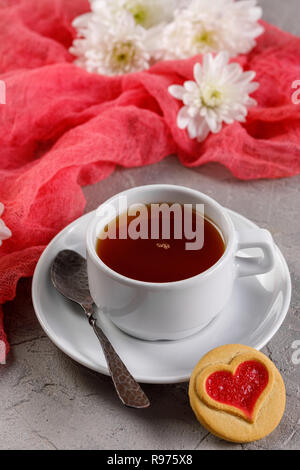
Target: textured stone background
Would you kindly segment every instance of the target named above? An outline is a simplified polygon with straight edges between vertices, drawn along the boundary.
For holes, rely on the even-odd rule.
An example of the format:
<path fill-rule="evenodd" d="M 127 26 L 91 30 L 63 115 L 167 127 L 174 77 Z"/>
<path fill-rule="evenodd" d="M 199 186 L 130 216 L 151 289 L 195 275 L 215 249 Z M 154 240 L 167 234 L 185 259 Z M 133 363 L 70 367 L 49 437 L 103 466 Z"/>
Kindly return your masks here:
<path fill-rule="evenodd" d="M 235 180 L 228 171 L 216 164 L 211 164 L 201 168 L 189 169 L 183 168 L 174 157 L 170 157 L 158 164 L 144 168 L 128 170 L 119 169 L 105 181 L 84 189 L 87 200 L 86 211 L 90 211 L 108 197 L 120 191 L 136 185 L 163 182 L 187 185 L 211 195 L 224 205 L 247 216 L 262 226 L 271 230 L 277 243 L 286 257 L 291 271 L 293 284 L 293 296 L 290 311 L 280 330 L 263 351 L 277 364 L 285 380 L 287 391 L 287 408 L 280 426 L 266 439 L 245 446 L 229 444 L 214 437 L 199 425 L 194 417 L 187 400 L 187 384 L 159 386 L 148 385 L 144 387 L 153 404 L 149 409 L 142 411 L 127 409 L 121 406 L 115 395 L 109 378 L 92 372 L 76 364 L 56 348 L 45 335 L 35 318 L 30 296 L 30 279 L 19 282 L 17 299 L 5 305 L 8 331 L 12 349 L 7 365 L 0 368 L 0 449 L 242 449 L 300 449 L 300 422 L 299 389 L 300 365 L 294 366 L 291 360 L 293 340 L 300 339 L 300 239 L 299 235 L 300 177 L 271 181 L 243 182 Z M 295 34 L 300 35 L 299 9 L 299 0 L 260 0 L 266 19 Z"/>

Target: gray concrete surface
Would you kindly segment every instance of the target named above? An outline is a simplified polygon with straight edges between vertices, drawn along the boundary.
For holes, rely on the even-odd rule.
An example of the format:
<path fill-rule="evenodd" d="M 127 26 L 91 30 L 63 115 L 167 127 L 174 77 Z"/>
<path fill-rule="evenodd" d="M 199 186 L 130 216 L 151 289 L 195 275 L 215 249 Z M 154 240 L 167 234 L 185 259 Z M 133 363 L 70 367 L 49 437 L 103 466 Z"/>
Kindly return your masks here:
<path fill-rule="evenodd" d="M 30 279 L 23 280 L 19 283 L 16 299 L 4 306 L 12 349 L 7 365 L 0 368 L 0 449 L 238 449 L 300 449 L 300 365 L 292 365 L 292 342 L 300 339 L 300 224 L 299 217 L 300 195 L 300 175 L 294 178 L 271 181 L 243 182 L 234 179 L 227 170 L 216 164 L 194 169 L 183 168 L 174 157 L 169 157 L 160 163 L 149 167 L 129 170 L 119 169 L 105 181 L 84 189 L 87 200 L 86 211 L 90 211 L 109 196 L 131 186 L 150 183 L 164 182 L 187 185 L 211 195 L 224 205 L 242 213 L 262 226 L 271 230 L 277 243 L 286 257 L 291 271 L 293 286 L 292 304 L 287 318 L 279 331 L 263 351 L 277 364 L 285 380 L 287 392 L 287 408 L 281 424 L 268 438 L 245 446 L 229 444 L 214 437 L 201 427 L 194 417 L 187 400 L 187 384 L 158 386 L 146 385 L 145 389 L 152 402 L 151 408 L 141 411 L 123 408 L 114 394 L 109 378 L 94 373 L 76 364 L 56 348 L 42 331 L 35 317 L 30 297 Z M 265 10 L 265 18 L 287 30 L 300 35 L 299 0 L 265 0 L 260 2 Z"/>

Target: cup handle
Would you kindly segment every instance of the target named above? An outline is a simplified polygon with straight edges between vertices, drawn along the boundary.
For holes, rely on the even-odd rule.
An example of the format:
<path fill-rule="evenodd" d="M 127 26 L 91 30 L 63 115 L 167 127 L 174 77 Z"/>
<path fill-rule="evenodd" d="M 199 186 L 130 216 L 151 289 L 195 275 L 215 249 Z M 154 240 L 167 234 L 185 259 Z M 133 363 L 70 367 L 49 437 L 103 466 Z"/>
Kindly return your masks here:
<path fill-rule="evenodd" d="M 251 257 L 247 257 L 235 256 L 235 260 L 237 265 L 237 276 L 242 277 L 262 274 L 269 271 L 273 268 L 275 261 L 275 251 L 273 238 L 268 230 L 262 229 L 251 229 L 249 230 L 237 232 L 238 242 L 237 250 L 249 248 L 260 248 L 263 252 L 261 256 Z"/>

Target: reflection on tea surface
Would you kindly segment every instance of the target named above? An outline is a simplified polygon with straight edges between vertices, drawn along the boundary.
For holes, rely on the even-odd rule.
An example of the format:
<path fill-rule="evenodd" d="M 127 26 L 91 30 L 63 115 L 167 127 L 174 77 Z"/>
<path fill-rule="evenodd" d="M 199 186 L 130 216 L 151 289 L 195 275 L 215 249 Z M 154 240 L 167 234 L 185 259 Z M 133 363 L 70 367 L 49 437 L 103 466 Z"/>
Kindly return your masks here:
<path fill-rule="evenodd" d="M 122 214 L 112 221 L 115 228 L 114 236 L 109 236 L 109 231 L 102 233 L 97 241 L 96 250 L 99 257 L 107 266 L 118 273 L 130 278 L 142 281 L 159 283 L 179 281 L 195 276 L 205 271 L 215 264 L 223 255 L 225 247 L 222 235 L 214 223 L 194 210 L 189 208 L 189 212 L 181 206 L 181 216 L 178 220 L 178 213 L 174 211 L 167 211 L 169 219 L 165 220 L 167 214 L 163 211 L 155 213 L 158 217 L 154 217 L 150 203 L 144 212 L 140 212 L 136 215 Z M 187 233 L 187 219 L 188 217 L 193 233 L 197 233 L 197 227 L 202 227 L 202 241 L 200 249 L 187 249 L 187 246 L 192 246 L 193 239 L 190 238 L 191 231 Z M 132 239 L 129 234 L 135 234 L 140 231 L 141 237 Z M 166 229 L 169 225 L 169 232 L 166 238 Z M 125 234 L 129 235 L 125 238 L 119 238 Z M 198 246 L 194 239 L 195 248 Z"/>

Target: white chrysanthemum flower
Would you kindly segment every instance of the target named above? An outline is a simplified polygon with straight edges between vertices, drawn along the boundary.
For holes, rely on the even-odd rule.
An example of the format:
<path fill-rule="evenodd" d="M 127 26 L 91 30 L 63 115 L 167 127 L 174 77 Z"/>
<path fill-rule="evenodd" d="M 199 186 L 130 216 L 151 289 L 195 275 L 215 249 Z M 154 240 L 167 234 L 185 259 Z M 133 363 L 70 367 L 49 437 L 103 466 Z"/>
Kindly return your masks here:
<path fill-rule="evenodd" d="M 12 234 L 9 228 L 7 227 L 2 219 L 0 219 L 0 246 L 2 245 L 2 241 L 7 239 L 11 237 Z M 4 210 L 4 206 L 3 203 L 0 203 L 0 216 L 1 216 Z"/>
<path fill-rule="evenodd" d="M 257 104 L 255 100 L 248 95 L 253 92 L 258 88 L 259 84 L 252 81 L 255 76 L 255 72 L 251 71 L 244 72 L 240 65 L 236 63 L 229 64 L 229 54 L 226 52 L 220 52 L 215 58 L 209 53 L 203 56 L 203 64 L 196 63 L 194 67 L 194 75 L 195 81 L 186 81 L 183 86 L 173 85 L 169 87 L 169 93 L 177 99 L 183 101 L 184 105 L 180 110 L 177 116 L 177 124 L 180 129 L 187 129 L 190 139 L 196 138 L 200 143 L 208 136 L 209 132 L 218 133 L 221 129 L 223 123 L 232 124 L 234 121 L 245 122 L 249 107 Z"/>
<path fill-rule="evenodd" d="M 225 50 L 233 57 L 239 54 L 249 52 L 255 45 L 255 38 L 259 36 L 263 31 L 262 27 L 258 22 L 262 15 L 262 9 L 258 7 L 255 0 L 243 0 L 239 1 L 231 0 L 192 0 L 190 4 L 184 9 L 177 10 L 174 15 L 174 21 L 165 27 L 162 38 L 159 38 L 161 50 L 165 51 L 164 57 L 181 59 L 209 52 L 217 52 Z"/>
<path fill-rule="evenodd" d="M 110 0 L 108 3 L 107 0 L 90 0 L 92 12 L 102 15 L 108 10 L 115 15 L 125 11 L 130 14 L 131 14 L 136 24 L 148 29 L 162 23 L 168 23 L 173 17 L 173 13 L 177 6 L 179 6 L 182 0 Z"/>
<path fill-rule="evenodd" d="M 70 50 L 72 54 L 78 57 L 75 63 L 90 72 L 108 75 L 116 75 L 143 70 L 149 67 L 150 55 L 146 46 L 146 30 L 140 26 L 136 24 L 132 16 L 124 11 L 116 15 L 111 15 L 108 10 L 105 15 L 100 16 L 94 13 L 89 13 L 82 15 L 74 20 L 73 25 L 78 31 L 79 39 L 75 39 Z"/>

